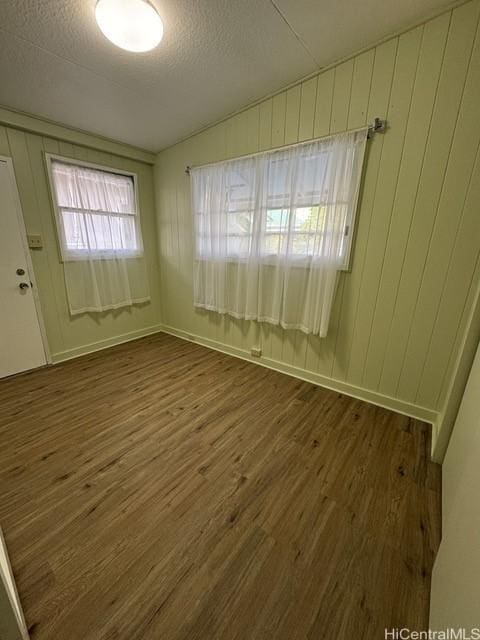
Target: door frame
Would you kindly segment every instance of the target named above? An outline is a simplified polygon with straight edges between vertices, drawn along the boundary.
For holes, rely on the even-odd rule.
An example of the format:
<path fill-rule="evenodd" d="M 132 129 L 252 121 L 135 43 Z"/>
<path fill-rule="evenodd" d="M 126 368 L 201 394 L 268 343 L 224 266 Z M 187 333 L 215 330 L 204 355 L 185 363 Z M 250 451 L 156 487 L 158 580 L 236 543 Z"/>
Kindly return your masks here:
<path fill-rule="evenodd" d="M 17 221 L 20 232 L 24 256 L 26 263 L 30 280 L 32 284 L 32 293 L 38 322 L 45 356 L 46 364 L 52 364 L 52 360 L 48 344 L 46 332 L 38 291 L 36 280 L 27 239 L 27 235 L 26 230 L 22 207 L 18 190 L 13 161 L 12 157 L 0 155 L 0 161 L 5 162 L 10 180 L 16 213 Z"/>
<path fill-rule="evenodd" d="M 29 634 L 13 573 L 10 560 L 2 529 L 0 526 L 0 547 L 2 551 L 3 560 L 0 571 L 0 611 L 5 618 L 4 623 L 0 622 L 0 631 L 6 632 L 6 637 L 18 640 L 29 640 Z"/>

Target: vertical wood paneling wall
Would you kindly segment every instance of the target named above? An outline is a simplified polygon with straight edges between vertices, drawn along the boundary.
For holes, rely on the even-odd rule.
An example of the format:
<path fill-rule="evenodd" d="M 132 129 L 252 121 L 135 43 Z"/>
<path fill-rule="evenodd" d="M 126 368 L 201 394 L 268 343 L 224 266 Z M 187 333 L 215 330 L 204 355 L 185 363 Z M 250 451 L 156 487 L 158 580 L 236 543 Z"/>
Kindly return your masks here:
<path fill-rule="evenodd" d="M 146 332 L 158 326 L 160 315 L 160 298 L 156 235 L 156 224 L 153 182 L 153 171 L 150 165 L 81 146 L 8 127 L 0 126 L 0 155 L 12 157 L 27 233 L 41 234 L 43 241 L 43 249 L 30 251 L 32 259 L 50 351 L 54 360 L 72 356 Z M 63 272 L 57 241 L 54 219 L 45 166 L 44 151 L 138 173 L 141 219 L 152 301 L 148 304 L 138 305 L 100 314 L 87 314 L 71 317 L 68 310 Z"/>
<path fill-rule="evenodd" d="M 160 153 L 157 161 L 155 178 L 159 227 L 163 321 L 169 330 L 186 333 L 211 345 L 248 357 L 251 345 L 262 347 L 264 363 L 433 421 L 443 405 L 480 276 L 479 252 L 480 246 L 480 67 L 479 0 L 470 1 L 254 106 Z M 327 339 L 321 339 L 272 326 L 194 310 L 192 303 L 193 240 L 189 180 L 184 166 L 207 163 L 361 126 L 372 121 L 376 115 L 388 119 L 388 133 L 376 135 L 368 146 L 351 272 L 341 274 Z"/>

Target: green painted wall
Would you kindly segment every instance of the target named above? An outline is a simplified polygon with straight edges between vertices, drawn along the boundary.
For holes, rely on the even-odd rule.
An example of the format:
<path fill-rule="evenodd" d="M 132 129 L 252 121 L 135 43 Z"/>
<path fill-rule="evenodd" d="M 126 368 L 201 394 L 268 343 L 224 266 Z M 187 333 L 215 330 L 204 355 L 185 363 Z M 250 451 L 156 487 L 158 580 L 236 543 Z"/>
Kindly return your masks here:
<path fill-rule="evenodd" d="M 75 355 L 141 334 L 158 325 L 160 316 L 160 291 L 156 236 L 156 226 L 152 167 L 148 164 L 94 149 L 97 142 L 100 147 L 115 146 L 100 139 L 82 134 L 91 146 L 87 147 L 5 126 L 0 126 L 0 155 L 12 157 L 27 233 L 41 233 L 43 240 L 43 249 L 30 251 L 33 264 L 49 346 L 53 359 L 57 360 Z M 43 152 L 55 153 L 137 173 L 138 177 L 141 220 L 152 300 L 150 304 L 135 306 L 102 314 L 87 314 L 71 317 L 68 312 L 62 265 L 60 261 Z M 67 140 L 73 135 L 71 131 L 56 126 L 56 134 L 61 135 L 63 131 Z M 119 145 L 120 151 L 127 151 Z M 35 121 L 29 118 L 30 125 Z M 39 127 L 44 124 L 39 120 Z"/>
<path fill-rule="evenodd" d="M 478 153 L 480 134 L 480 35 L 478 31 L 480 1 L 474 0 L 443 14 L 244 111 L 162 152 L 158 157 L 155 178 L 159 226 L 163 323 L 173 331 L 194 336 L 205 343 L 247 357 L 251 346 L 261 345 L 264 363 L 408 413 L 433 420 L 444 405 L 459 349 L 464 337 L 480 273 L 480 160 Z M 375 116 L 386 117 L 390 128 L 385 135 L 376 135 L 369 144 L 351 272 L 341 274 L 328 336 L 325 340 L 280 328 L 194 310 L 192 303 L 192 265 L 193 251 L 189 180 L 184 171 L 186 165 L 198 165 L 361 126 L 372 121 Z"/>

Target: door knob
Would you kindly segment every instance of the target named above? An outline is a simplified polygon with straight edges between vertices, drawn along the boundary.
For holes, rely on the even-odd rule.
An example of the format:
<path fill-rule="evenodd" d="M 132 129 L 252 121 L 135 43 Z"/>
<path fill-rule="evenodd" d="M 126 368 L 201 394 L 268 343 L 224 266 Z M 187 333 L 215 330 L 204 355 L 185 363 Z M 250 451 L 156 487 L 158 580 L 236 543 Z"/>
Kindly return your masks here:
<path fill-rule="evenodd" d="M 21 290 L 25 290 L 25 289 L 29 288 L 29 284 L 25 282 L 21 282 L 19 285 L 19 287 Z"/>

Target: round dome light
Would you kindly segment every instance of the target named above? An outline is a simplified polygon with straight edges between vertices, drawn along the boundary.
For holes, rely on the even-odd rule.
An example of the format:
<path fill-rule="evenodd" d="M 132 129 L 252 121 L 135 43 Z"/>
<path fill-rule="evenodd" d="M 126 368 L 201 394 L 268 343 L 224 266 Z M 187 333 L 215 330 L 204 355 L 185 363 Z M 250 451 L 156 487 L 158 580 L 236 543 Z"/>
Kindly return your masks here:
<path fill-rule="evenodd" d="M 95 11 L 96 20 L 103 34 L 117 46 L 126 50 L 136 52 L 144 52 L 155 48 L 161 40 L 163 35 L 163 23 L 155 7 L 145 0 L 98 0 Z"/>

